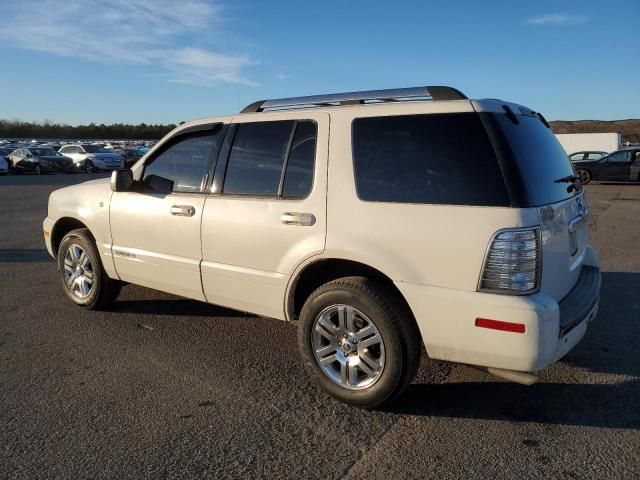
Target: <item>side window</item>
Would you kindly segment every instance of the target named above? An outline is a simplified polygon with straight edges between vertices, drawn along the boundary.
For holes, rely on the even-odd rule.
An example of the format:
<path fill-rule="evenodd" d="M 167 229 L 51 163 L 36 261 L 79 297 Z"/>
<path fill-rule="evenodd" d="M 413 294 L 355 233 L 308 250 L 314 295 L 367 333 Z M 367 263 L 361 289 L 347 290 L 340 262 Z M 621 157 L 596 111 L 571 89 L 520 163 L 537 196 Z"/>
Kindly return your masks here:
<path fill-rule="evenodd" d="M 570 158 L 571 161 L 576 161 L 583 160 L 584 156 L 584 154 L 582 153 L 577 153 L 570 156 Z"/>
<path fill-rule="evenodd" d="M 603 154 L 598 152 L 590 152 L 589 154 L 588 152 L 587 159 L 590 160 L 598 160 L 602 158 Z"/>
<path fill-rule="evenodd" d="M 316 147 L 317 127 L 315 122 L 311 121 L 302 121 L 297 123 L 287 162 L 282 192 L 282 196 L 286 198 L 305 198 L 310 192 L 312 187 Z"/>
<path fill-rule="evenodd" d="M 629 161 L 630 157 L 630 152 L 628 151 L 620 151 L 610 154 L 607 158 L 607 162 L 610 163 L 620 163 Z"/>
<path fill-rule="evenodd" d="M 200 132 L 178 138 L 175 142 L 170 144 L 157 155 L 147 162 L 144 169 L 143 182 L 151 175 L 155 175 L 174 181 L 173 192 L 200 192 L 204 175 L 209 170 L 212 153 L 216 155 L 219 151 L 223 135 L 221 128 L 215 132 L 210 131 Z"/>
<path fill-rule="evenodd" d="M 278 192 L 285 155 L 288 147 L 294 121 L 274 121 L 270 122 L 244 123 L 239 125 L 231 151 L 229 156 L 223 189 L 223 193 L 230 194 L 266 196 L 276 196 Z"/>
<path fill-rule="evenodd" d="M 456 113 L 358 118 L 353 121 L 352 132 L 353 155 L 357 193 L 360 199 L 370 201 L 410 203 L 494 206 L 509 206 L 510 202 L 497 158 L 479 116 L 474 113 Z"/>

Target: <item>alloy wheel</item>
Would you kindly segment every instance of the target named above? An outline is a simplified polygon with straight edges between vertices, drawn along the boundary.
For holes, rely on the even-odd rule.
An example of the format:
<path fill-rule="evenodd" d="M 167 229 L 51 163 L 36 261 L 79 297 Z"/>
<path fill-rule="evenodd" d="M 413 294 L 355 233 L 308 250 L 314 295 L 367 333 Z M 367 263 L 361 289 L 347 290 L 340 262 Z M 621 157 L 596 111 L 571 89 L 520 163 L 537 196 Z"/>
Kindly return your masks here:
<path fill-rule="evenodd" d="M 578 170 L 578 173 L 580 181 L 582 184 L 586 184 L 591 180 L 589 172 L 583 169 L 579 169 L 581 170 Z"/>
<path fill-rule="evenodd" d="M 71 244 L 65 253 L 64 258 L 64 278 L 67 286 L 76 297 L 83 299 L 89 296 L 93 290 L 94 282 L 94 271 L 89 257 L 84 249 L 79 244 Z"/>
<path fill-rule="evenodd" d="M 361 311 L 351 305 L 333 305 L 323 310 L 316 318 L 313 325 L 311 342 L 316 362 L 327 377 L 344 388 L 356 390 L 370 387 L 378 381 L 383 371 L 385 364 L 385 349 L 382 337 L 374 322 Z"/>

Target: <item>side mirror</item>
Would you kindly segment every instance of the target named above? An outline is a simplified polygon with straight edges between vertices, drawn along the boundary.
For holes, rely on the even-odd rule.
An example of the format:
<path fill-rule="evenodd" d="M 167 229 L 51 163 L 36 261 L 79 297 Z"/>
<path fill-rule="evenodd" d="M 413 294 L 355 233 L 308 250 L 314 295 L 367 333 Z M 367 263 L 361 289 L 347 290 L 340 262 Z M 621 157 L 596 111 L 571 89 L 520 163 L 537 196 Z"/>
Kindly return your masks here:
<path fill-rule="evenodd" d="M 124 192 L 130 189 L 134 182 L 131 170 L 126 169 L 124 170 L 114 170 L 112 173 L 110 182 L 111 190 L 114 192 Z"/>

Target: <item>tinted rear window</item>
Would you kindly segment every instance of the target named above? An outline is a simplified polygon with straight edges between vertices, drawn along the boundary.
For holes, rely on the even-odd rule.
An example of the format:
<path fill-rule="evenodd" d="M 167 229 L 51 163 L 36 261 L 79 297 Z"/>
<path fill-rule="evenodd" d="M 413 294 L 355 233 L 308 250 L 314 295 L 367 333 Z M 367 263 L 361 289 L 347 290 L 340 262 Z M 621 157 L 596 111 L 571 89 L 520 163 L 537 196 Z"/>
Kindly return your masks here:
<path fill-rule="evenodd" d="M 357 192 L 361 200 L 391 202 L 437 204 L 497 206 L 508 206 L 510 202 L 496 156 L 479 116 L 475 113 L 457 113 L 453 114 L 438 114 L 360 118 L 353 121 L 353 150 Z"/>
<path fill-rule="evenodd" d="M 536 116 L 517 115 L 518 123 L 514 123 L 504 114 L 490 114 L 491 120 L 490 124 L 499 128 L 503 134 L 499 136 L 502 142 L 506 143 L 505 154 L 512 158 L 506 159 L 515 165 L 527 190 L 526 201 L 526 206 L 537 206 L 561 201 L 576 195 L 578 191 L 573 189 L 568 190 L 569 183 L 555 183 L 554 180 L 573 175 L 574 171 L 566 153 L 552 132 Z"/>
<path fill-rule="evenodd" d="M 240 124 L 229 157 L 223 192 L 229 194 L 269 196 L 276 196 L 278 192 L 284 160 L 294 123 L 293 121 L 272 121 Z"/>

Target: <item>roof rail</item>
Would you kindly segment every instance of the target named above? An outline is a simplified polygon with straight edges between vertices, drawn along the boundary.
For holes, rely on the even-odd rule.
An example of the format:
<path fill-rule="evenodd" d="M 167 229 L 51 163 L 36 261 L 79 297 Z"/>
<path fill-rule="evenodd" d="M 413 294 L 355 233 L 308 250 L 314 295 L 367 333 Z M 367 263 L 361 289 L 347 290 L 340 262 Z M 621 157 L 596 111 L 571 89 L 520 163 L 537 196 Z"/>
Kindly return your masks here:
<path fill-rule="evenodd" d="M 427 86 L 420 87 L 377 90 L 297 97 L 257 101 L 244 108 L 241 113 L 261 112 L 267 110 L 280 110 L 319 106 L 337 106 L 341 105 L 375 103 L 402 101 L 412 101 L 431 100 L 435 101 L 468 99 L 465 95 L 455 88 L 444 86 Z"/>

